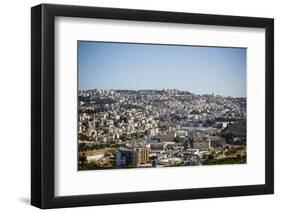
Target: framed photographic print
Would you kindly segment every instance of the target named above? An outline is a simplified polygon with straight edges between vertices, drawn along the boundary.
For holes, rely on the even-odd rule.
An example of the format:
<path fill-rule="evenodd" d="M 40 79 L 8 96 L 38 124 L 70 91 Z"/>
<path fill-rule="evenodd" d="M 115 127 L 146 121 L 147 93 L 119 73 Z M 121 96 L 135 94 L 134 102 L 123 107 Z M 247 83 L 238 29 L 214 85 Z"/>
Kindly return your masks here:
<path fill-rule="evenodd" d="M 40 208 L 51 208 L 98 205 L 161 201 L 269 194 L 274 193 L 274 20 L 269 18 L 246 17 L 108 8 L 43 4 L 31 8 L 31 78 L 32 113 L 31 168 L 31 204 Z"/>

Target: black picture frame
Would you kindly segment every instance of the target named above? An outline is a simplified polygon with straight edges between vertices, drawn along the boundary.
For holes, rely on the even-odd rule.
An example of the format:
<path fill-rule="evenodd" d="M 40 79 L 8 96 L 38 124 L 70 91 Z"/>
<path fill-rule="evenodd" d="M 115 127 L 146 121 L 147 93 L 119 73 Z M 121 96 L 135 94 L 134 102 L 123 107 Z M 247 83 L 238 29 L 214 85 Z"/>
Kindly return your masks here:
<path fill-rule="evenodd" d="M 31 204 L 42 209 L 53 208 L 83 206 L 115 204 L 147 202 L 205 198 L 213 198 L 233 196 L 244 196 L 251 195 L 270 194 L 274 193 L 274 20 L 270 18 L 264 18 L 233 16 L 201 14 L 157 11 L 105 8 L 99 7 L 73 6 L 46 4 L 42 4 L 31 8 Z M 266 33 L 265 64 L 266 105 L 265 152 L 265 184 L 259 185 L 231 186 L 208 188 L 186 189 L 121 193 L 63 196 L 57 197 L 54 194 L 55 185 L 54 154 L 55 111 L 54 58 L 55 60 L 54 27 L 55 16 L 109 19 L 154 22 L 230 26 L 258 28 L 264 28 Z"/>

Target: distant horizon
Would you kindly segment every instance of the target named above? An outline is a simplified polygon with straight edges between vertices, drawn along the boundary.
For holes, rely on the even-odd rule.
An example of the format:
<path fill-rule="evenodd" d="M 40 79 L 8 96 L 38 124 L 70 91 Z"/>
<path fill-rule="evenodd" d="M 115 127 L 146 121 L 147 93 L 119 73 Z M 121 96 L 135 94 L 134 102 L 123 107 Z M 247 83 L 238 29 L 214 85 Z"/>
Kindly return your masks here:
<path fill-rule="evenodd" d="M 113 91 L 117 91 L 115 90 L 124 91 L 159 91 L 176 90 L 182 92 L 186 92 L 190 93 L 194 95 L 201 95 L 199 96 L 206 95 L 212 95 L 224 97 L 241 98 L 248 98 L 245 96 L 226 96 L 219 94 L 215 93 L 211 93 L 197 94 L 190 91 L 177 89 L 173 88 L 169 89 L 165 88 L 161 89 L 105 89 L 97 88 L 94 88 L 90 89 L 80 89 L 77 91 L 89 91 L 96 90 Z"/>
<path fill-rule="evenodd" d="M 125 43 L 111 42 L 78 41 L 78 82 L 79 90 L 93 90 L 93 88 L 104 90 L 152 90 L 175 89 L 188 92 L 199 95 L 210 94 L 216 94 L 226 97 L 242 97 L 246 98 L 246 48 L 230 47 L 213 47 L 178 45 L 150 44 Z"/>

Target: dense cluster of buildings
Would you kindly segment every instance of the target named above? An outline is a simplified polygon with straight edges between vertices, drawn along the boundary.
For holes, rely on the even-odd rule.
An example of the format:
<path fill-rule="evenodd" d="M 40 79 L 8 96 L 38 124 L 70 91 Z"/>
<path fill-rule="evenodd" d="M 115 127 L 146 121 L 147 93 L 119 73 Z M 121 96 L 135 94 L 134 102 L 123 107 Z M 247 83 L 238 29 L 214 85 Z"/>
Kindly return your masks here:
<path fill-rule="evenodd" d="M 175 90 L 102 90 L 96 89 L 79 91 L 78 135 L 79 149 L 79 169 L 127 168 L 144 167 L 157 167 L 212 164 L 216 163 L 245 162 L 246 156 L 246 98 L 223 97 L 216 95 L 196 95 L 185 91 Z"/>

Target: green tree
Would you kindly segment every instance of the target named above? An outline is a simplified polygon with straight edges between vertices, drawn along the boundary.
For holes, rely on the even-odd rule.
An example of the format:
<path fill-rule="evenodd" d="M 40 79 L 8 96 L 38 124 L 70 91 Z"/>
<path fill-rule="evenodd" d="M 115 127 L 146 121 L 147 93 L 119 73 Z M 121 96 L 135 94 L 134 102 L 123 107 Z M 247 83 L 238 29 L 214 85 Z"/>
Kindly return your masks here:
<path fill-rule="evenodd" d="M 229 132 L 223 135 L 223 136 L 225 139 L 227 143 L 232 144 L 233 142 L 233 133 L 231 132 Z"/>
<path fill-rule="evenodd" d="M 82 141 L 90 141 L 90 137 L 86 135 L 79 133 L 78 135 L 78 139 Z"/>
<path fill-rule="evenodd" d="M 85 154 L 83 154 L 79 156 L 79 163 L 80 161 L 83 166 L 87 161 L 87 159 L 85 155 Z"/>
<path fill-rule="evenodd" d="M 177 143 L 179 143 L 184 141 L 184 138 L 179 137 L 181 136 L 176 136 L 173 141 Z"/>

